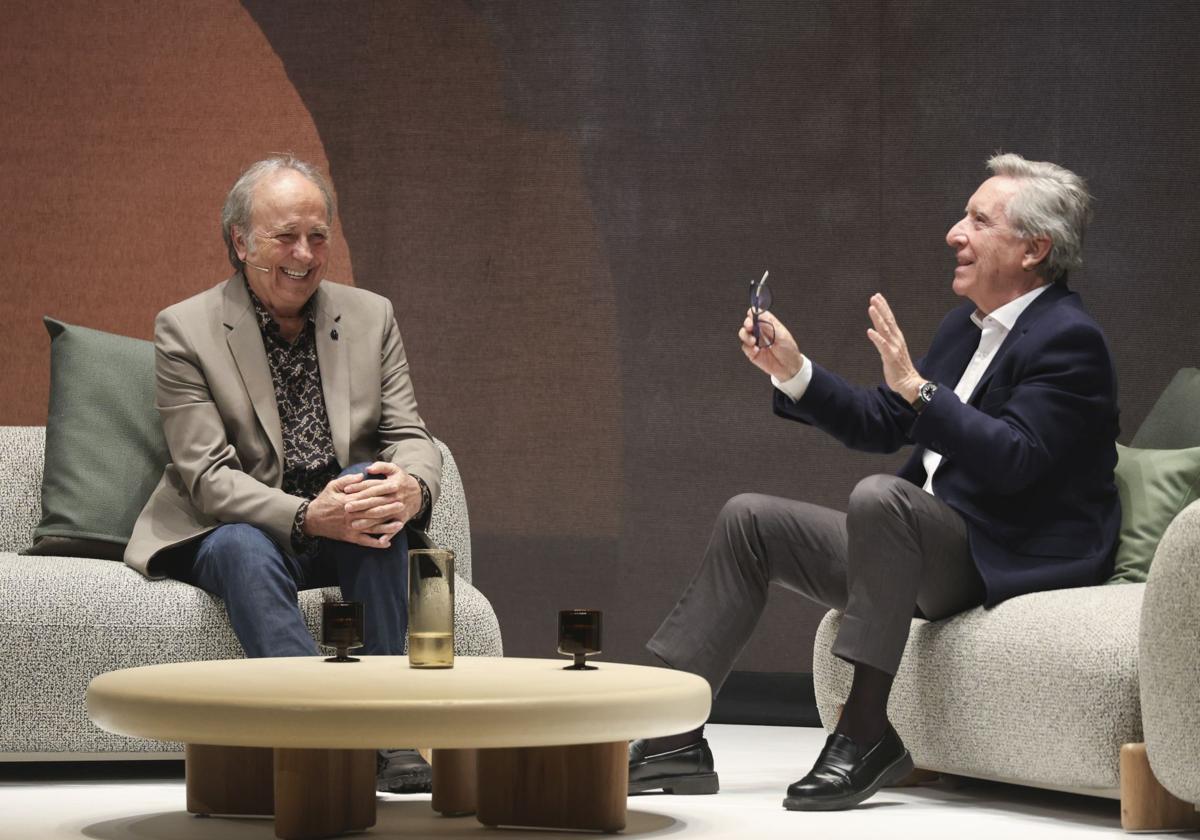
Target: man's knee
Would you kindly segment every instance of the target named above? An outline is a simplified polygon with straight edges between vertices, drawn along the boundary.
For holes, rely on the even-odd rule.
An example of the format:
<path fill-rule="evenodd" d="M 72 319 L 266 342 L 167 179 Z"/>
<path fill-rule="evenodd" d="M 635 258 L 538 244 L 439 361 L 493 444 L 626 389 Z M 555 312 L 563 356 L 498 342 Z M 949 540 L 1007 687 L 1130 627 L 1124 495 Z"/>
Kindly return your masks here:
<path fill-rule="evenodd" d="M 719 521 L 726 524 L 746 523 L 752 521 L 755 515 L 762 507 L 764 497 L 760 494 L 748 493 L 742 493 L 731 498 L 726 502 L 718 516 Z"/>
<path fill-rule="evenodd" d="M 718 517 L 715 533 L 722 535 L 727 544 L 734 546 L 749 547 L 750 551 L 736 550 L 729 556 L 739 562 L 750 559 L 760 562 L 766 562 L 765 551 L 762 546 L 763 534 L 763 515 L 768 509 L 772 501 L 771 497 L 753 493 L 743 493 L 730 498 L 723 507 Z"/>
<path fill-rule="evenodd" d="M 847 513 L 848 518 L 855 518 L 883 513 L 895 513 L 902 509 L 900 505 L 907 491 L 915 486 L 903 479 L 889 474 L 874 474 L 859 481 L 851 493 Z"/>
<path fill-rule="evenodd" d="M 365 474 L 370 466 L 370 462 L 360 462 L 347 467 L 340 472 L 338 477 L 344 477 L 352 474 L 363 475 Z"/>

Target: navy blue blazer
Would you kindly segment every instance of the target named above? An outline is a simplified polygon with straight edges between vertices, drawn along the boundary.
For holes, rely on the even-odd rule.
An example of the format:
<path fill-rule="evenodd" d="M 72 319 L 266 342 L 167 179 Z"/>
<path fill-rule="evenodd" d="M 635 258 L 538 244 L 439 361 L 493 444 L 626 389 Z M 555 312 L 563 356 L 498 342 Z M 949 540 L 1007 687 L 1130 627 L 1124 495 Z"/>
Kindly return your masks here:
<path fill-rule="evenodd" d="M 889 453 L 911 443 L 915 451 L 897 475 L 921 487 L 927 478 L 921 458 L 928 447 L 945 456 L 932 482 L 935 494 L 962 515 L 966 523 L 972 555 L 986 587 L 986 606 L 1028 592 L 1097 584 L 1110 577 L 1121 517 L 1113 473 L 1116 462 L 1115 440 L 1119 431 L 1115 367 L 1102 329 L 1084 310 L 1079 296 L 1062 284 L 1053 284 L 1023 311 L 965 405 L 952 393 L 979 344 L 980 331 L 970 319 L 975 304 L 969 302 L 949 313 L 937 329 L 927 355 L 915 364 L 922 375 L 940 386 L 931 403 L 918 415 L 903 398 L 885 386 L 857 387 L 814 363 L 811 384 L 797 403 L 776 389 L 773 409 L 781 416 L 817 426 L 853 449 Z"/>

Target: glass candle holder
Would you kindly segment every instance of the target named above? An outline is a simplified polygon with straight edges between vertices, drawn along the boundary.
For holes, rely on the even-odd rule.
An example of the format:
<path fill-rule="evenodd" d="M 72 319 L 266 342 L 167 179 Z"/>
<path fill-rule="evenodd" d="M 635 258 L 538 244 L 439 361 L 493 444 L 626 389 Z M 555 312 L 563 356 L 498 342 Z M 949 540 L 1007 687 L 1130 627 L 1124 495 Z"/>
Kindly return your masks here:
<path fill-rule="evenodd" d="M 412 549 L 409 553 L 408 653 L 411 668 L 451 668 L 454 661 L 454 553 L 446 549 Z"/>
<path fill-rule="evenodd" d="M 574 657 L 574 664 L 564 668 L 574 670 L 594 670 L 595 666 L 586 665 L 586 656 L 600 653 L 602 649 L 602 614 L 600 610 L 584 609 L 574 609 L 559 611 L 558 652 L 563 655 Z"/>
<path fill-rule="evenodd" d="M 328 662 L 358 662 L 357 658 L 348 656 L 348 650 L 363 646 L 364 624 L 364 608 L 362 602 L 340 602 L 328 601 L 322 604 L 322 645 L 337 649 L 337 656 L 324 660 Z"/>

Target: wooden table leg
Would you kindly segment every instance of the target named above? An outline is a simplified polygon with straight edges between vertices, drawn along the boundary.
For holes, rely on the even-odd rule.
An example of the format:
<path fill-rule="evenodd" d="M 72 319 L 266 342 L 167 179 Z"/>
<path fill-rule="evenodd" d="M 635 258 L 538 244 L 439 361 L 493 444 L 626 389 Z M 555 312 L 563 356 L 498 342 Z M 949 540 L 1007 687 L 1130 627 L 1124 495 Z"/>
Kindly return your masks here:
<path fill-rule="evenodd" d="M 626 741 L 608 743 L 547 747 L 484 749 L 478 750 L 478 821 L 489 826 L 521 826 L 617 832 L 625 828 L 628 779 L 628 745 Z"/>
<path fill-rule="evenodd" d="M 275 748 L 274 756 L 275 834 L 285 840 L 307 840 L 332 836 L 348 831 L 365 829 L 376 823 L 375 781 L 376 752 L 372 750 L 332 750 Z"/>
<path fill-rule="evenodd" d="M 187 810 L 193 814 L 269 815 L 274 813 L 273 751 L 269 748 L 236 747 L 187 744 L 185 758 Z"/>
<path fill-rule="evenodd" d="M 432 755 L 432 809 L 447 817 L 471 815 L 477 812 L 477 751 L 472 749 L 435 749 Z"/>
<path fill-rule="evenodd" d="M 1120 748 L 1119 760 L 1122 828 L 1127 832 L 1169 832 L 1194 830 L 1200 827 L 1200 815 L 1192 804 L 1177 798 L 1159 783 L 1150 766 L 1145 743 L 1127 743 Z"/>

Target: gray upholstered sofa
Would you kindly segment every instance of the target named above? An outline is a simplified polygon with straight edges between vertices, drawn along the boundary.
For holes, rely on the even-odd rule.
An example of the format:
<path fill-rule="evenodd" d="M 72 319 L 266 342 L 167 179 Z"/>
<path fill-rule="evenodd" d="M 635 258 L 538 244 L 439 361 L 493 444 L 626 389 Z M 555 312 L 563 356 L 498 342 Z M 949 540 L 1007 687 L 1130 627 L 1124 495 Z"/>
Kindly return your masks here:
<path fill-rule="evenodd" d="M 228 624 L 222 602 L 204 592 L 173 580 L 149 581 L 120 562 L 84 558 L 22 556 L 14 553 L 28 546 L 39 519 L 45 428 L 39 427 L 0 427 L 0 652 L 0 761 L 181 757 L 182 745 L 117 736 L 98 729 L 86 718 L 85 690 L 92 677 L 109 670 L 163 662 L 241 657 L 242 651 Z M 471 545 L 466 501 L 456 463 L 448 449 L 439 441 L 444 460 L 442 492 L 432 516 L 431 537 L 456 552 L 456 652 L 466 655 L 502 655 L 501 636 L 494 610 L 484 595 L 472 585 Z M 338 596 L 336 589 L 302 591 L 299 604 L 316 636 L 323 599 Z"/>
<path fill-rule="evenodd" d="M 986 610 L 980 607 L 939 622 L 914 621 L 888 711 L 919 768 L 939 773 L 993 780 L 1121 799 L 1122 823 L 1129 830 L 1199 827 L 1193 805 L 1200 802 L 1200 501 L 1180 512 L 1158 543 L 1147 581 L 1028 594 Z M 1194 397 L 1200 373 L 1190 368 L 1178 374 L 1131 442 L 1133 447 L 1161 450 L 1200 446 L 1200 422 Z M 822 621 L 815 640 L 813 668 L 818 710 L 827 729 L 832 729 L 851 685 L 852 668 L 829 653 L 841 616 L 832 610 Z"/>

